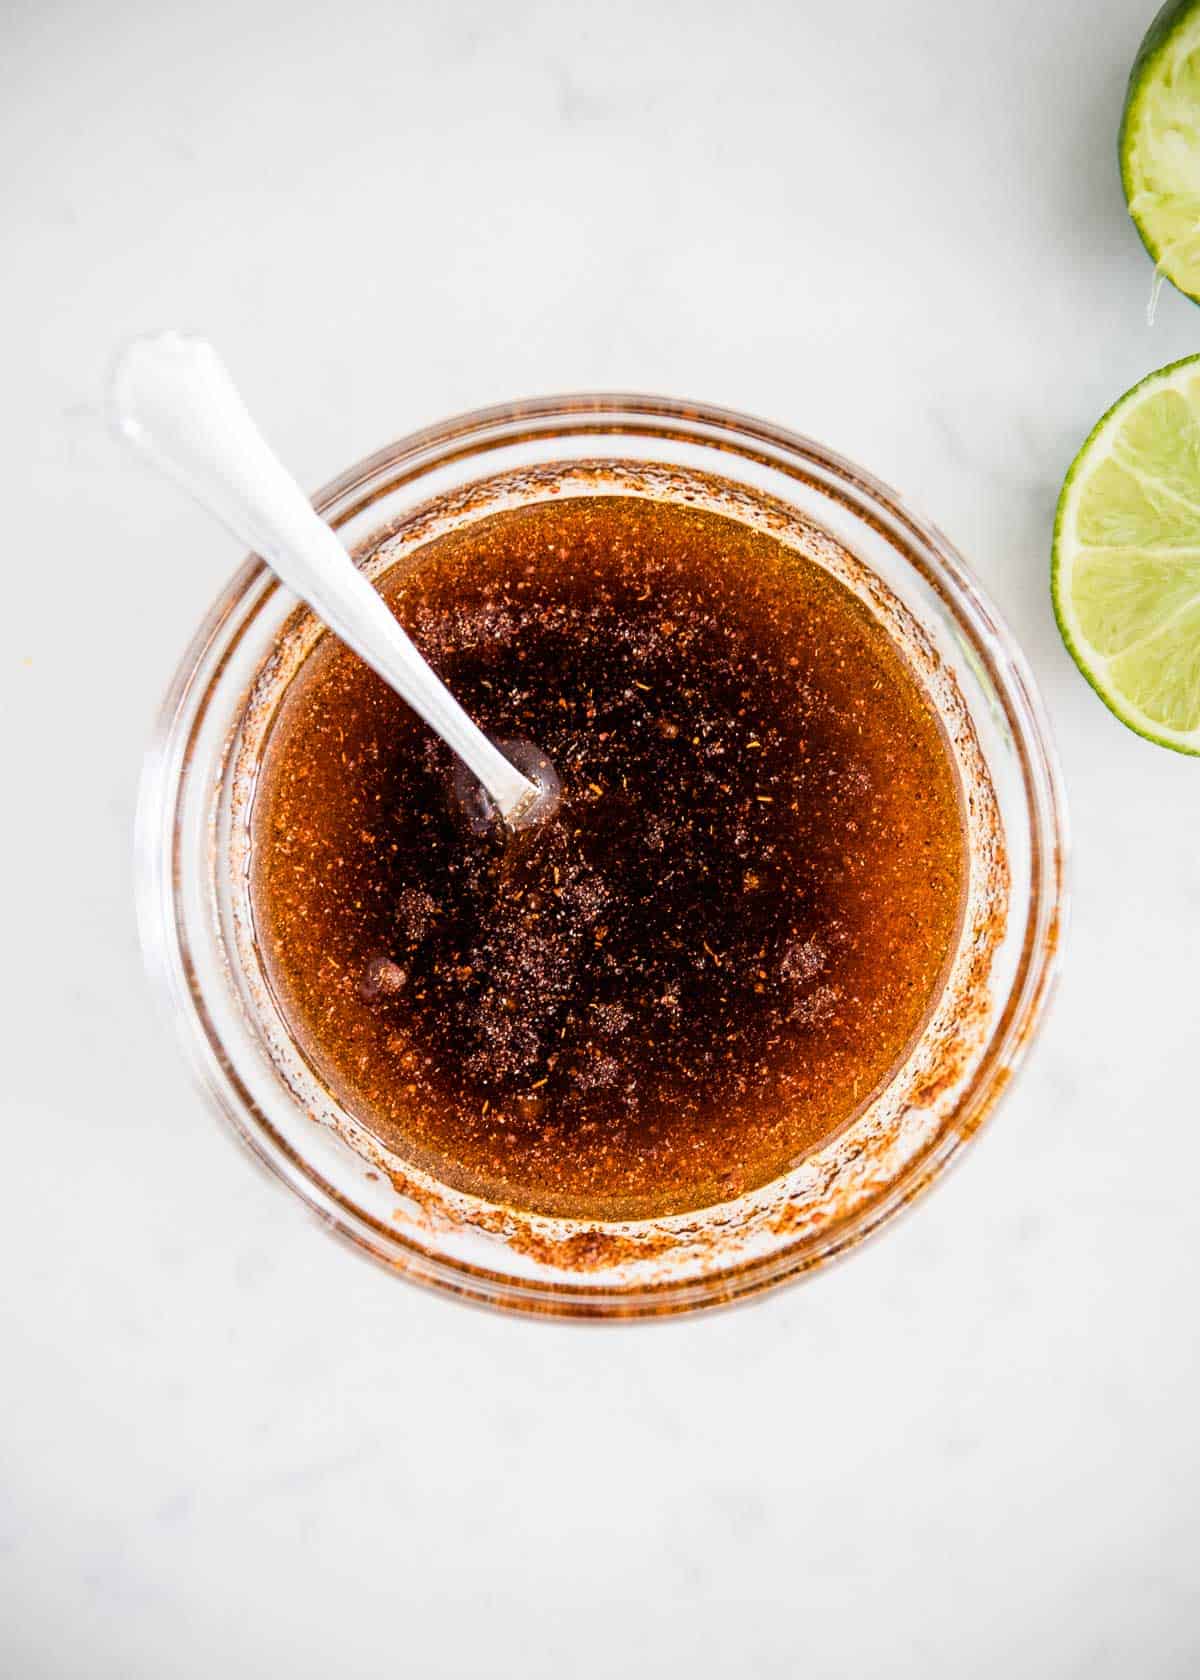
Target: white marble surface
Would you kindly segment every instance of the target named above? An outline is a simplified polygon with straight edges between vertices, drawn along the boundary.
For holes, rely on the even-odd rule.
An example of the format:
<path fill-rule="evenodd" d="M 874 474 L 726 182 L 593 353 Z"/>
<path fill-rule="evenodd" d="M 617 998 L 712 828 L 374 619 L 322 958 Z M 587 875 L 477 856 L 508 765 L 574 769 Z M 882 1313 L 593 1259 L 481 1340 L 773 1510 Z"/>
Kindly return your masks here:
<path fill-rule="evenodd" d="M 1076 445 L 1104 406 L 1145 371 L 1200 348 L 1200 312 L 1169 291 L 1148 328 L 1149 265 L 1124 215 L 1113 158 L 1123 79 L 1155 0 L 743 0 L 738 4 L 213 4 L 9 2 L 2 17 L 4 605 L 0 625 L 5 818 L 3 1384 L 0 1388 L 0 1671 L 15 1676 L 609 1676 L 1185 1676 L 1200 1666 L 1198 1417 L 1200 766 L 1137 741 L 1100 707 L 1061 650 L 1047 603 L 1048 536 L 1056 488 Z M 233 1150 L 195 1094 L 147 1001 L 131 917 L 130 824 L 141 742 L 189 631 L 239 555 L 200 515 L 114 454 L 94 423 L 102 369 L 123 334 L 168 322 L 205 327 L 222 346 L 280 450 L 310 485 L 420 422 L 514 395 L 593 386 L 659 390 L 741 407 L 817 435 L 902 488 L 964 548 L 1029 651 L 1055 724 L 1073 810 L 1075 915 L 1059 1002 L 1023 1078 L 961 1170 L 886 1238 L 821 1278 L 728 1316 L 603 1333 L 494 1319 L 405 1287 L 337 1246 Z"/>

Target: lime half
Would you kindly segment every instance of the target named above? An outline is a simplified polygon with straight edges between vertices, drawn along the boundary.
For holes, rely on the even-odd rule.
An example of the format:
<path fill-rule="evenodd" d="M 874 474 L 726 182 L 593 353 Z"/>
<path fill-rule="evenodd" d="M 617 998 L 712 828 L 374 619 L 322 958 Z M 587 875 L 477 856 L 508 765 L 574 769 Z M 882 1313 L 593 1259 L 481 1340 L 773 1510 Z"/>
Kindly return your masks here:
<path fill-rule="evenodd" d="M 1119 155 L 1125 196 L 1134 223 L 1157 268 L 1188 296 L 1200 301 L 1200 0 L 1167 0 L 1149 28 L 1131 70 L 1119 138 Z"/>
<path fill-rule="evenodd" d="M 1067 646 L 1085 677 L 1119 718 L 1138 733 L 1181 752 L 1200 754 L 1200 355 L 1154 372 L 1122 397 L 1098 423 L 1070 467 L 1059 498 L 1053 540 L 1052 593 L 1058 623 Z"/>

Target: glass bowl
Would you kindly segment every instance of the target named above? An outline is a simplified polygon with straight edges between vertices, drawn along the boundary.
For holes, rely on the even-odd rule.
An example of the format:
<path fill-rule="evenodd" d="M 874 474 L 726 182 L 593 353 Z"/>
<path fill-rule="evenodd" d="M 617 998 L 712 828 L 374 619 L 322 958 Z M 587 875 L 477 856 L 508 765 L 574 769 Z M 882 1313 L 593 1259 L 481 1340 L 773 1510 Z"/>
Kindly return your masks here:
<path fill-rule="evenodd" d="M 961 936 L 946 988 L 904 1064 L 840 1134 L 775 1182 L 710 1209 L 657 1220 L 606 1223 L 532 1216 L 451 1191 L 385 1151 L 329 1096 L 293 1041 L 260 967 L 248 897 L 249 817 L 262 741 L 289 678 L 321 631 L 257 558 L 246 562 L 206 618 L 174 678 L 146 759 L 137 827 L 139 918 L 144 948 L 201 1086 L 251 1153 L 340 1236 L 402 1276 L 499 1309 L 581 1318 L 650 1317 L 727 1304 L 808 1273 L 866 1238 L 931 1185 L 971 1139 L 1010 1080 L 1042 1016 L 1055 972 L 1064 909 L 1064 804 L 1042 709 L 1021 653 L 952 546 L 879 481 L 815 443 L 758 420 L 701 405 L 629 395 L 580 395 L 517 403 L 468 414 L 408 437 L 346 471 L 314 503 L 372 574 L 399 563 L 431 534 L 500 507 L 552 495 L 613 492 L 705 502 L 789 535 L 856 590 L 899 638 L 939 712 L 963 780 L 972 872 Z"/>

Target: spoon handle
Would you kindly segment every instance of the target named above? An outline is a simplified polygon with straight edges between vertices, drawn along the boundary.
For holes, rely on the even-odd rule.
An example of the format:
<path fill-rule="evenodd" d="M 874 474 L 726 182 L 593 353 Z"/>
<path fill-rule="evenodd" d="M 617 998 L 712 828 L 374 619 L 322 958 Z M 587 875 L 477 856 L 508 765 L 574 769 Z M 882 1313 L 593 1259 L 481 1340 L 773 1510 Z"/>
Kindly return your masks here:
<path fill-rule="evenodd" d="M 116 429 L 266 561 L 282 581 L 314 610 L 318 617 L 417 712 L 478 778 L 504 818 L 511 820 L 537 797 L 538 789 L 505 758 L 471 720 L 414 646 L 371 583 L 356 567 L 334 531 L 320 517 L 262 437 L 219 357 L 207 341 L 172 332 L 136 340 L 125 349 L 112 376 L 110 399 Z"/>

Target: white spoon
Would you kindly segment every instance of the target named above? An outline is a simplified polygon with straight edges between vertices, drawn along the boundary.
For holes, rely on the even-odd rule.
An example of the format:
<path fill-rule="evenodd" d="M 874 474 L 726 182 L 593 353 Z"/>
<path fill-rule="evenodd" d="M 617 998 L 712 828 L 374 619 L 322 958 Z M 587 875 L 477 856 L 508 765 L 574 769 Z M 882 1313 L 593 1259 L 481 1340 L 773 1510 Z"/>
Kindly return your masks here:
<path fill-rule="evenodd" d="M 480 731 L 419 653 L 368 579 L 358 570 L 334 531 L 322 520 L 263 439 L 218 355 L 206 340 L 169 332 L 133 341 L 122 354 L 111 377 L 110 404 L 115 429 L 267 562 L 284 584 L 304 600 L 321 619 L 429 724 L 480 782 L 504 821 L 515 828 L 537 819 L 549 790 L 524 776 Z"/>

